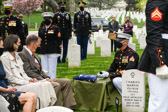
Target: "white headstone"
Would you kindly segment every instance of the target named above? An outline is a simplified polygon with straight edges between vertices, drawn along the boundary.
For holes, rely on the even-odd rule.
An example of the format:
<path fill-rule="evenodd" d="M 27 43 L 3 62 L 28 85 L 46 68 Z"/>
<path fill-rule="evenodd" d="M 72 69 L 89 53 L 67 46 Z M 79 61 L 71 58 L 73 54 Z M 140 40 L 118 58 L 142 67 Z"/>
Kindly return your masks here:
<path fill-rule="evenodd" d="M 101 39 L 101 57 L 107 57 L 111 56 L 111 40 L 107 39 L 103 39 L 102 41 Z"/>
<path fill-rule="evenodd" d="M 141 37 L 140 40 L 140 49 L 145 49 L 146 45 L 147 45 L 146 42 L 146 38 L 145 37 Z"/>
<path fill-rule="evenodd" d="M 103 37 L 103 30 L 99 30 L 99 37 Z"/>
<path fill-rule="evenodd" d="M 102 37 L 97 37 L 96 40 L 96 47 L 101 47 L 101 43 Z"/>
<path fill-rule="evenodd" d="M 87 54 L 93 54 L 91 55 L 95 54 L 95 43 L 93 38 L 91 38 L 88 43 L 87 52 Z"/>
<path fill-rule="evenodd" d="M 29 35 L 27 36 L 31 35 L 35 35 L 38 36 L 38 31 L 29 31 Z"/>
<path fill-rule="evenodd" d="M 96 40 L 99 35 L 99 32 L 94 32 L 94 39 Z"/>
<path fill-rule="evenodd" d="M 36 27 L 38 27 L 36 22 L 35 24 L 35 30 L 36 32 L 38 28 Z"/>
<path fill-rule="evenodd" d="M 142 38 L 144 36 L 142 32 L 141 31 L 138 35 L 138 42 L 140 45 L 140 38 Z"/>
<path fill-rule="evenodd" d="M 134 43 L 128 43 L 128 46 L 135 51 L 136 51 L 136 44 Z"/>
<path fill-rule="evenodd" d="M 80 45 L 72 44 L 74 45 L 70 45 L 68 51 L 68 55 L 69 53 L 68 58 L 68 66 L 69 68 L 74 67 L 80 67 L 81 63 L 81 56 L 80 49 Z"/>
<path fill-rule="evenodd" d="M 132 36 L 129 40 L 129 43 L 132 43 L 133 38 Z"/>
<path fill-rule="evenodd" d="M 76 44 L 76 38 L 78 37 L 74 37 L 70 39 L 69 40 L 68 45 Z"/>
<path fill-rule="evenodd" d="M 122 76 L 122 112 L 144 112 L 145 110 L 145 73 L 137 70 L 136 69 L 132 69 L 132 70 L 125 71 Z"/>
<path fill-rule="evenodd" d="M 68 45 L 68 50 L 67 57 L 69 57 L 69 53 L 70 49 L 69 51 L 69 46 L 72 45 L 76 44 L 76 38 L 78 37 L 73 37 L 69 40 Z M 61 55 L 63 52 L 62 50 Z M 63 48 L 62 47 L 62 49 L 63 49 Z"/>

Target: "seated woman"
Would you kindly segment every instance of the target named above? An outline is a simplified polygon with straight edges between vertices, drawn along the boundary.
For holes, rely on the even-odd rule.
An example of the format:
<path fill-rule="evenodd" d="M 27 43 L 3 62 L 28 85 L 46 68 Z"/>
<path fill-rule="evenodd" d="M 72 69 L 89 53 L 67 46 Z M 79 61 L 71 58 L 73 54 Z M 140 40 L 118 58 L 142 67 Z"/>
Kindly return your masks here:
<path fill-rule="evenodd" d="M 14 87 L 19 91 L 28 92 L 32 92 L 37 94 L 37 95 L 40 99 L 40 106 L 41 108 L 46 107 L 51 104 L 51 105 L 55 103 L 56 99 L 56 95 L 54 90 L 52 86 L 49 82 L 39 82 L 35 79 L 31 79 L 30 77 L 26 76 L 28 75 L 24 72 L 23 67 L 23 63 L 21 59 L 16 53 L 20 44 L 20 38 L 16 35 L 9 35 L 4 41 L 4 51 L 5 51 L 2 56 L 1 59 L 4 69 L 6 73 L 6 77 L 10 83 L 12 87 Z M 25 99 L 23 98 L 24 101 L 21 101 L 21 103 L 24 103 Z M 22 98 L 22 94 L 21 96 L 18 98 Z M 8 89 L 7 86 L 6 88 Z M 10 87 L 9 88 L 10 90 Z"/>
<path fill-rule="evenodd" d="M 2 95 L 9 103 L 9 107 L 7 108 L 11 111 L 9 112 L 19 112 L 22 108 L 21 104 L 23 104 L 23 108 L 23 112 L 35 112 L 36 108 L 37 100 L 37 95 L 33 93 L 26 93 L 17 91 L 17 89 L 13 87 L 9 86 L 9 83 L 7 79 L 5 79 L 6 75 L 1 61 L 1 57 L 0 59 L 0 95 Z M 0 57 L 3 52 L 3 41 L 1 37 L 0 38 Z"/>

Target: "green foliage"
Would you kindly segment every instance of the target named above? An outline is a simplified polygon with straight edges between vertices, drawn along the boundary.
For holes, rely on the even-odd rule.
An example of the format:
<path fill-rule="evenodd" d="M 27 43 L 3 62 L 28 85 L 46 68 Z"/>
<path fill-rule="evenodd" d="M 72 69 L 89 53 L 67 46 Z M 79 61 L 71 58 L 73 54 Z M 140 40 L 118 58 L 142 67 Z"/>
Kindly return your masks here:
<path fill-rule="evenodd" d="M 146 5 L 147 0 L 135 0 L 139 3 L 136 4 L 136 8 L 140 10 L 143 10 Z"/>
<path fill-rule="evenodd" d="M 30 27 L 29 31 L 34 31 L 35 27 L 35 23 L 37 23 L 38 27 L 39 28 L 42 21 L 43 21 L 43 16 L 42 18 L 41 13 L 37 13 L 39 14 L 31 14 L 30 17 L 31 20 Z M 22 20 L 26 23 L 28 23 L 28 18 L 25 14 L 24 16 L 24 20 Z"/>

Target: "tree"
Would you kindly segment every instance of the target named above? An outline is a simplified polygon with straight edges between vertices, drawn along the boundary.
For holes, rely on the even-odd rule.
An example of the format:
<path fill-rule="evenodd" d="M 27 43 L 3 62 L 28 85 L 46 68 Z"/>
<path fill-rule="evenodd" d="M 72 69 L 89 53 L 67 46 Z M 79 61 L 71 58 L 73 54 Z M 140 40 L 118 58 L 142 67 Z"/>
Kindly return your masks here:
<path fill-rule="evenodd" d="M 32 14 L 32 12 L 38 8 L 39 6 L 40 8 L 40 6 L 43 2 L 43 0 L 7 0 L 10 1 L 14 2 L 14 8 L 16 11 L 16 12 L 27 15 L 28 17 L 28 25 L 30 28 L 30 14 Z"/>
<path fill-rule="evenodd" d="M 101 10 L 104 9 L 108 9 L 112 8 L 112 7 L 115 3 L 116 2 L 119 0 L 88 0 L 88 7 L 98 7 L 100 11 Z"/>
<path fill-rule="evenodd" d="M 76 12 L 75 11 L 75 0 L 70 0 L 69 4 L 70 10 L 69 12 L 72 13 Z"/>
<path fill-rule="evenodd" d="M 45 0 L 46 3 L 52 8 L 53 12 L 57 12 L 58 10 L 57 9 L 58 5 L 56 1 L 54 0 Z"/>
<path fill-rule="evenodd" d="M 137 9 L 142 10 L 144 10 L 147 0 L 135 0 L 139 3 L 136 4 Z"/>
<path fill-rule="evenodd" d="M 6 0 L 0 0 L 0 14 L 2 14 L 3 7 L 2 2 Z"/>
<path fill-rule="evenodd" d="M 124 0 L 126 1 L 128 5 L 127 9 L 129 10 L 129 9 L 133 8 L 140 11 L 144 10 L 147 0 Z"/>

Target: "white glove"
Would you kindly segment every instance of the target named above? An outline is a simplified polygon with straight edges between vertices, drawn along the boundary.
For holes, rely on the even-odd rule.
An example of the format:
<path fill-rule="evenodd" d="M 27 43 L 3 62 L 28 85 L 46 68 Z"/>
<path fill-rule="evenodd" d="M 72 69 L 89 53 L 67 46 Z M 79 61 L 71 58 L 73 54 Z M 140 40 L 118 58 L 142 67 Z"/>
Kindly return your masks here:
<path fill-rule="evenodd" d="M 162 79 L 167 79 L 168 77 L 168 68 L 165 64 L 164 66 L 158 67 L 156 69 L 156 76 L 157 76 Z"/>
<path fill-rule="evenodd" d="M 98 73 L 97 76 L 101 78 L 104 78 L 109 76 L 109 73 L 105 71 L 102 71 Z"/>
<path fill-rule="evenodd" d="M 49 75 L 48 71 L 44 70 L 42 70 L 48 77 Z"/>

